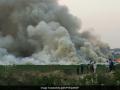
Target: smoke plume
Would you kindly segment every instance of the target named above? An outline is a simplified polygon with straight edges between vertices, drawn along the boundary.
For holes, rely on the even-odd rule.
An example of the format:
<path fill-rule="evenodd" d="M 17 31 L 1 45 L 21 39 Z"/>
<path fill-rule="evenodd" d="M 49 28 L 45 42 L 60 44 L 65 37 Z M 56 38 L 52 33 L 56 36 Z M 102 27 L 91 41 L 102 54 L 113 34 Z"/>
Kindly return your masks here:
<path fill-rule="evenodd" d="M 69 11 L 66 6 L 60 6 L 57 1 L 58 0 L 0 0 L 0 64 L 4 65 L 13 64 L 43 64 L 79 64 L 79 63 L 88 61 L 89 59 L 94 60 L 98 62 L 102 62 L 106 60 L 109 56 L 110 55 L 109 50 L 109 46 L 103 43 L 93 35 L 89 32 L 78 33 L 78 30 L 80 30 L 80 24 L 81 26 L 80 20 L 76 17 L 70 14 Z"/>

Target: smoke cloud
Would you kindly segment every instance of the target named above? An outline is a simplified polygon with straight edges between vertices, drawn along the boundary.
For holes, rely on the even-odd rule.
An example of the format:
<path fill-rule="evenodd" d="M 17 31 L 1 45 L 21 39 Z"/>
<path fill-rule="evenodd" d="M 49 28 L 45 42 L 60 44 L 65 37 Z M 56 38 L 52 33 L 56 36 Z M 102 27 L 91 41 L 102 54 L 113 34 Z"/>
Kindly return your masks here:
<path fill-rule="evenodd" d="M 19 64 L 36 64 L 34 65 L 40 64 L 44 65 L 45 64 L 79 64 L 79 63 L 88 61 L 90 59 L 98 62 L 102 62 L 106 60 L 110 55 L 109 48 L 109 46 L 103 43 L 93 35 L 89 32 L 78 33 L 78 30 L 80 30 L 81 24 L 80 20 L 76 17 L 70 14 L 69 11 L 66 6 L 60 6 L 56 0 L 7 0 L 0 0 L 0 64 L 4 65 Z"/>

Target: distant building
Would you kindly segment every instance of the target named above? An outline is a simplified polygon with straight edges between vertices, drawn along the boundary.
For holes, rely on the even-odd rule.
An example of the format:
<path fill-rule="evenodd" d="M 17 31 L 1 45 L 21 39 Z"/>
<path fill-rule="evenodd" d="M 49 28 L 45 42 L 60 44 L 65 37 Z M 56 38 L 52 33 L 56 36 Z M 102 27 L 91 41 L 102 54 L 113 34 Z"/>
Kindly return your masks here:
<path fill-rule="evenodd" d="M 120 49 L 118 48 L 114 49 L 111 50 L 112 54 L 116 55 L 120 55 Z"/>

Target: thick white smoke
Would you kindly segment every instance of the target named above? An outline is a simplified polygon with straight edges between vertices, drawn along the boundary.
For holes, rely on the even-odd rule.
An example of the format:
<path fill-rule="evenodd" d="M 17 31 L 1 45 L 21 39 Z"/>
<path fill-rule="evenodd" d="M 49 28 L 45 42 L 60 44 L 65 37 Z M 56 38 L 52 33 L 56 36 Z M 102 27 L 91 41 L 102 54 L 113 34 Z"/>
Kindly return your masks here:
<path fill-rule="evenodd" d="M 88 32 L 81 33 L 77 33 L 80 28 L 80 24 L 81 24 L 79 19 L 69 13 L 68 9 L 64 6 L 60 6 L 57 2 L 57 0 L 5 0 L 1 0 L 0 3 L 0 14 L 1 12 L 0 19 L 0 64 L 4 65 L 15 64 L 36 64 L 34 65 L 43 64 L 41 65 L 48 64 L 78 64 L 85 61 L 85 62 L 90 59 L 98 62 L 102 62 L 106 60 L 110 54 L 109 53 L 109 47 L 103 43 L 95 37 Z"/>

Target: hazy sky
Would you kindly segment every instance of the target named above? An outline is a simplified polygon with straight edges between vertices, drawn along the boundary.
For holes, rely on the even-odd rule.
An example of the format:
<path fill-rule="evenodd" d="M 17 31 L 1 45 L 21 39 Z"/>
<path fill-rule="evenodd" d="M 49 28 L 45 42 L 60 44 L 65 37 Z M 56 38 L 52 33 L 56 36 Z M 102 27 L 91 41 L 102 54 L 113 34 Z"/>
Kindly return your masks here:
<path fill-rule="evenodd" d="M 101 36 L 102 41 L 107 42 L 111 47 L 112 48 L 120 48 L 120 0 L 60 0 L 60 3 L 68 6 L 69 9 L 71 13 L 75 15 L 81 19 L 82 23 L 82 30 L 92 28 L 94 28 L 94 31 Z"/>

